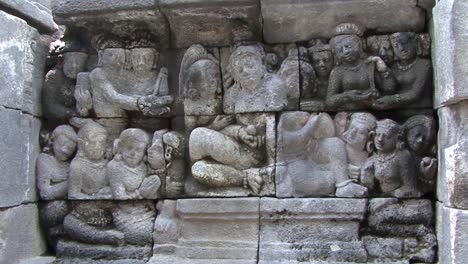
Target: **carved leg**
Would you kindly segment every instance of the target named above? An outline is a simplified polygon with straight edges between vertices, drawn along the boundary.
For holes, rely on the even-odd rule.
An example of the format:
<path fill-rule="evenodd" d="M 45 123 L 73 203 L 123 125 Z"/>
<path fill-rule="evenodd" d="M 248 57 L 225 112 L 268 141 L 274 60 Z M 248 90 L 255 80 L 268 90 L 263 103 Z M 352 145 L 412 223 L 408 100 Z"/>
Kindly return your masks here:
<path fill-rule="evenodd" d="M 229 166 L 215 163 L 211 163 L 206 161 L 198 161 L 193 164 L 192 169 L 192 173 L 194 178 L 199 182 L 210 187 L 242 187 L 244 183 L 244 179 L 246 175 L 243 171 L 241 171 Z"/>

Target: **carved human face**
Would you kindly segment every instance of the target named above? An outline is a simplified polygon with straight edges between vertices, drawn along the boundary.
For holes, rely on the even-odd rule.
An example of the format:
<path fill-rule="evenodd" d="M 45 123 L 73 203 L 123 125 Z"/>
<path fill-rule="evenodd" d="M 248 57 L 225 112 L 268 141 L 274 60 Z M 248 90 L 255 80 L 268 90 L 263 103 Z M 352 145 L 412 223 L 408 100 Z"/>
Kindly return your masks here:
<path fill-rule="evenodd" d="M 380 36 L 373 36 L 368 38 L 367 41 L 368 47 L 372 55 L 377 56 L 384 60 L 385 64 L 389 64 L 393 63 L 394 54 L 393 51 L 390 41 L 390 39 L 388 35 L 384 35 Z"/>
<path fill-rule="evenodd" d="M 407 133 L 407 142 L 410 149 L 417 153 L 420 153 L 425 151 L 430 143 L 431 139 L 430 133 L 425 127 L 421 125 L 422 126 L 416 126 L 410 129 Z"/>
<path fill-rule="evenodd" d="M 396 147 L 396 145 L 398 141 L 398 133 L 397 129 L 391 129 L 385 126 L 382 126 L 378 124 L 377 127 L 374 142 L 376 148 L 379 152 L 386 153 L 392 152 Z"/>
<path fill-rule="evenodd" d="M 187 82 L 186 93 L 186 97 L 191 100 L 210 99 L 215 97 L 217 92 L 220 88 L 220 76 L 219 69 L 216 64 L 209 60 L 201 60 L 193 64 L 189 69 L 189 78 Z"/>
<path fill-rule="evenodd" d="M 58 135 L 58 136 L 54 138 L 53 147 L 53 151 L 55 156 L 58 160 L 65 161 L 71 158 L 71 157 L 76 150 L 76 142 L 64 135 Z"/>
<path fill-rule="evenodd" d="M 129 140 L 122 144 L 121 149 L 121 154 L 124 161 L 127 165 L 131 167 L 135 167 L 139 165 L 143 160 L 145 153 L 147 145 L 145 142 L 142 142 L 138 139 L 132 139 L 134 140 Z"/>
<path fill-rule="evenodd" d="M 84 71 L 86 64 L 88 55 L 86 53 L 80 52 L 68 52 L 64 54 L 64 58 L 63 71 L 66 77 L 70 78 L 71 79 L 76 79 L 78 73 Z"/>
<path fill-rule="evenodd" d="M 90 133 L 92 134 L 88 138 L 84 139 L 83 146 L 83 150 L 85 154 L 88 159 L 96 161 L 104 158 L 104 157 L 106 150 L 107 135 L 102 134 L 98 133 Z"/>
<path fill-rule="evenodd" d="M 107 67 L 119 69 L 123 68 L 123 67 L 125 63 L 125 50 L 120 48 L 108 48 L 102 51 L 101 50 L 101 54 L 100 61 L 103 67 Z"/>
<path fill-rule="evenodd" d="M 334 38 L 334 47 L 335 53 L 339 61 L 346 63 L 354 63 L 358 61 L 362 53 L 361 40 L 358 36 L 352 35 L 341 35 L 343 36 L 338 36 Z"/>
<path fill-rule="evenodd" d="M 343 136 L 347 144 L 351 146 L 356 149 L 363 150 L 364 150 L 368 139 L 369 134 L 369 130 L 366 126 L 366 125 L 357 121 L 353 120 L 352 120 L 348 129 L 343 134 Z"/>
<path fill-rule="evenodd" d="M 261 56 L 257 54 L 248 53 L 234 59 L 233 64 L 234 77 L 240 84 L 243 89 L 249 89 L 254 90 L 261 82 L 261 80 L 266 72 L 266 68 L 263 64 Z"/>
<path fill-rule="evenodd" d="M 392 35 L 391 40 L 391 45 L 392 45 L 396 60 L 404 61 L 407 60 L 411 60 L 417 57 L 417 46 L 416 39 L 413 33 L 405 32 L 403 33 L 399 33 Z"/>
<path fill-rule="evenodd" d="M 299 80 L 299 72 L 297 57 L 294 61 L 289 59 L 283 62 L 280 69 L 277 73 L 285 80 L 287 88 L 289 89 L 293 89 L 298 86 L 297 85 L 297 81 Z"/>
<path fill-rule="evenodd" d="M 153 49 L 149 48 L 136 48 L 131 50 L 130 60 L 132 65 L 133 69 L 137 71 L 151 71 L 153 67 L 155 60 L 155 53 Z"/>
<path fill-rule="evenodd" d="M 331 52 L 329 51 L 320 51 L 318 52 L 314 52 L 313 55 L 313 65 L 315 70 L 317 74 L 320 78 L 328 78 L 329 75 L 333 67 L 333 57 Z"/>

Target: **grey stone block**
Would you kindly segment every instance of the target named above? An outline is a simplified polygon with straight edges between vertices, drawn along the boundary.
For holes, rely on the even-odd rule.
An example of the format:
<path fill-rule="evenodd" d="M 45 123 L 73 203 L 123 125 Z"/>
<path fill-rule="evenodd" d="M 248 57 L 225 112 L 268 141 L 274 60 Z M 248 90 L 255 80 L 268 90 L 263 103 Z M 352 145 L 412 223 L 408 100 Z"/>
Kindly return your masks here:
<path fill-rule="evenodd" d="M 34 257 L 32 258 L 26 259 L 21 261 L 19 264 L 54 264 L 56 259 L 55 257 Z"/>
<path fill-rule="evenodd" d="M 24 19 L 39 30 L 48 33 L 52 33 L 58 30 L 58 25 L 54 22 L 50 8 L 50 0 L 0 0 L 0 6 L 12 11 L 20 17 Z"/>
<path fill-rule="evenodd" d="M 228 46 L 232 44 L 236 41 L 245 40 L 261 40 L 261 29 L 260 6 L 259 1 L 255 0 L 160 0 L 160 9 L 167 17 L 170 25 L 172 38 L 172 45 L 179 48 L 188 47 L 194 44 L 200 44 L 208 46 Z"/>
<path fill-rule="evenodd" d="M 0 188 L 0 207 L 16 206 L 24 202 L 30 202 L 36 200 L 35 169 L 36 159 L 39 153 L 39 145 L 38 138 L 40 127 L 40 121 L 28 114 L 24 114 L 20 111 L 7 109 L 0 107 L 0 122 L 3 126 L 0 130 L 0 149 L 3 149 L 0 153 Z"/>
<path fill-rule="evenodd" d="M 464 101 L 457 104 L 440 108 L 438 112 L 439 116 L 439 164 L 437 194 L 439 200 L 443 202 L 445 206 L 463 209 L 468 209 L 468 122 L 468 101 Z"/>
<path fill-rule="evenodd" d="M 5 264 L 16 264 L 22 260 L 41 255 L 45 253 L 46 249 L 46 245 L 40 231 L 39 218 L 37 205 L 29 204 L 5 209 L 0 209 L 0 263 Z"/>
<path fill-rule="evenodd" d="M 414 31 L 419 32 L 424 29 L 425 19 L 424 11 L 416 5 L 417 0 L 345 0 L 334 1 L 322 0 L 316 0 L 312 1 L 308 0 L 261 0 L 263 22 L 263 35 L 266 42 L 271 43 L 281 43 L 302 41 L 306 41 L 315 38 L 323 37 L 328 38 L 333 34 L 333 30 L 338 24 L 349 22 L 359 24 L 376 33 L 384 33 L 402 31 Z"/>
<path fill-rule="evenodd" d="M 218 199 L 185 199 L 174 201 L 166 200 L 157 206 L 161 213 L 156 219 L 154 237 L 155 244 L 154 249 L 154 256 L 150 263 L 195 263 L 199 264 L 206 263 L 256 263 L 257 257 L 259 226 L 259 198 L 220 198 Z"/>
<path fill-rule="evenodd" d="M 62 17 L 62 16 L 66 16 L 89 13 L 97 13 L 118 11 L 125 10 L 135 10 L 140 9 L 142 10 L 147 9 L 154 8 L 157 1 L 151 0 L 115 0 L 111 1 L 105 0 L 95 0 L 91 1 L 87 0 L 57 0 L 52 2 L 52 9 L 55 15 Z"/>
<path fill-rule="evenodd" d="M 32 28 L 23 20 L 0 11 L 0 24 L 2 24 L 0 31 L 0 39 L 9 41 L 3 41 L 0 47 L 0 105 L 11 108 L 19 109 L 37 116 L 41 114 L 40 103 L 40 97 L 44 74 L 44 69 L 47 52 L 47 40 L 39 35 L 36 29 Z"/>
<path fill-rule="evenodd" d="M 367 199 L 342 199 L 338 198 L 310 199 L 305 198 L 287 199 L 262 198 L 260 202 L 260 238 L 259 263 L 286 263 L 323 261 L 340 262 L 366 262 L 367 254 L 363 244 L 359 239 L 360 222 L 364 219 L 367 209 Z"/>
<path fill-rule="evenodd" d="M 439 1 L 433 10 L 433 55 L 435 79 L 435 91 L 434 106 L 437 108 L 441 106 L 455 103 L 468 98 L 468 75 L 466 74 L 468 71 L 468 34 L 466 29 L 468 28 L 468 17 L 466 13 L 468 9 L 468 1 L 448 0 L 446 1 Z"/>
<path fill-rule="evenodd" d="M 440 203 L 437 203 L 437 234 L 439 245 L 438 249 L 439 263 L 450 264 L 464 264 L 468 258 L 468 247 L 466 246 L 468 242 L 468 211 L 449 208 Z"/>

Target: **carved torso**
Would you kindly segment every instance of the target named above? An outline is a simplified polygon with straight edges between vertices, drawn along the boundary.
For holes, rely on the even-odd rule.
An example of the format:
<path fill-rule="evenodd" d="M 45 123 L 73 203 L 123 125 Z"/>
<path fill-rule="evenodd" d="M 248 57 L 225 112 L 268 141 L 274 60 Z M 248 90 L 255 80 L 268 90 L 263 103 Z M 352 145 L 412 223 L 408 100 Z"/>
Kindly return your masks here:
<path fill-rule="evenodd" d="M 103 160 L 95 162 L 90 161 L 82 157 L 76 157 L 71 163 L 71 177 L 81 178 L 81 192 L 86 194 L 91 195 L 97 194 L 100 190 L 108 185 L 108 181 L 106 176 L 105 169 L 107 162 L 106 160 Z"/>
<path fill-rule="evenodd" d="M 141 184 L 147 173 L 147 169 L 146 165 L 142 162 L 138 167 L 132 168 L 126 165 L 121 161 L 116 161 L 115 159 L 108 163 L 108 174 L 110 178 L 110 181 L 116 181 L 122 184 L 127 192 L 127 193 L 134 192 L 139 188 Z"/>

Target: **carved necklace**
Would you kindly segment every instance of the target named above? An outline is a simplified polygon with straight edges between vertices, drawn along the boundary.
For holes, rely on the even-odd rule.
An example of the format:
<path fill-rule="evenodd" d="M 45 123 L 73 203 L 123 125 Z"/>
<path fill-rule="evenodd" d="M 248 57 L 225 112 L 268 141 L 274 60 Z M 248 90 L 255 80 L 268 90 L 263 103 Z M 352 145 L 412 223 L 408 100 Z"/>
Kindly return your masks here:
<path fill-rule="evenodd" d="M 415 59 L 413 62 L 407 65 L 402 65 L 401 63 L 397 63 L 398 69 L 405 72 L 412 68 L 415 64 L 417 60 Z"/>
<path fill-rule="evenodd" d="M 381 154 L 377 153 L 377 158 L 380 163 L 385 163 L 390 161 L 394 159 L 396 155 L 396 151 L 392 152 L 394 153 L 388 155 L 386 154 Z"/>

